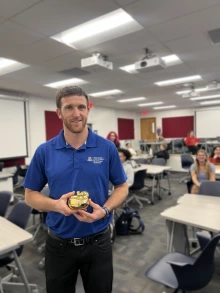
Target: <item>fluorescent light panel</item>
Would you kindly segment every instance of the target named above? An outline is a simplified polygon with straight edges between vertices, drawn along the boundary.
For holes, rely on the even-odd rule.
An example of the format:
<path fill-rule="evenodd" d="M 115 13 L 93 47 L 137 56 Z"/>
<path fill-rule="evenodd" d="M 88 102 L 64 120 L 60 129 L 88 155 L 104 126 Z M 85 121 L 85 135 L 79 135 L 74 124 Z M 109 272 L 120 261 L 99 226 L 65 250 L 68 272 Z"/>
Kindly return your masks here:
<path fill-rule="evenodd" d="M 127 99 L 117 100 L 117 102 L 124 103 L 129 102 L 133 102 L 137 101 L 146 100 L 146 98 L 144 97 L 136 97 L 138 98 L 133 98 Z"/>
<path fill-rule="evenodd" d="M 124 93 L 120 90 L 116 89 L 113 90 L 109 90 L 95 93 L 89 94 L 89 96 L 96 97 L 101 97 L 111 95 L 116 95 Z"/>
<path fill-rule="evenodd" d="M 45 86 L 53 88 L 57 88 L 57 89 L 67 86 L 76 85 L 80 85 L 88 83 L 87 81 L 81 79 L 75 78 L 71 78 L 73 79 L 62 80 L 60 81 L 47 84 L 45 84 Z"/>
<path fill-rule="evenodd" d="M 2 58 L 1 56 L 0 61 L 0 75 L 2 75 L 10 73 L 24 68 L 29 67 L 29 65 L 18 62 L 14 60 L 10 59 Z"/>
<path fill-rule="evenodd" d="M 174 79 L 164 81 L 156 82 L 155 84 L 159 86 L 168 86 L 172 85 L 179 84 L 186 82 L 194 81 L 202 79 L 203 78 L 199 75 L 196 75 L 192 76 L 185 77 Z"/>
<path fill-rule="evenodd" d="M 170 55 L 162 57 L 161 58 L 165 63 L 168 66 L 174 65 L 182 63 L 182 62 L 177 55 L 173 54 L 174 55 Z M 127 66 L 120 67 L 120 69 L 127 72 L 131 74 L 134 74 L 139 73 L 139 72 L 135 70 L 135 64 L 131 64 L 129 65 L 125 65 Z"/>
<path fill-rule="evenodd" d="M 80 49 L 112 39 L 144 28 L 139 24 L 126 12 L 121 8 L 114 11 L 72 28 L 51 37 L 51 38 L 67 45 L 76 49 Z"/>
<path fill-rule="evenodd" d="M 193 101 L 202 100 L 211 99 L 220 98 L 220 94 L 216 95 L 214 95 L 199 97 L 191 98 L 189 99 Z"/>
<path fill-rule="evenodd" d="M 161 102 L 155 102 L 149 103 L 139 104 L 137 105 L 141 107 L 144 106 L 149 106 L 160 105 L 164 103 L 160 101 Z"/>
<path fill-rule="evenodd" d="M 198 92 L 203 92 L 215 90 L 216 89 L 209 89 L 205 87 L 206 88 L 201 88 L 193 89 L 193 91 Z M 192 92 L 192 91 L 190 88 L 189 90 L 185 90 L 176 92 L 174 92 L 178 95 L 186 94 Z"/>
<path fill-rule="evenodd" d="M 220 104 L 220 100 L 214 100 L 216 101 L 211 101 L 201 102 L 200 105 L 209 105 L 216 104 Z"/>
<path fill-rule="evenodd" d="M 176 105 L 172 105 L 168 106 L 156 107 L 152 108 L 156 110 L 163 109 L 167 109 L 176 108 Z"/>

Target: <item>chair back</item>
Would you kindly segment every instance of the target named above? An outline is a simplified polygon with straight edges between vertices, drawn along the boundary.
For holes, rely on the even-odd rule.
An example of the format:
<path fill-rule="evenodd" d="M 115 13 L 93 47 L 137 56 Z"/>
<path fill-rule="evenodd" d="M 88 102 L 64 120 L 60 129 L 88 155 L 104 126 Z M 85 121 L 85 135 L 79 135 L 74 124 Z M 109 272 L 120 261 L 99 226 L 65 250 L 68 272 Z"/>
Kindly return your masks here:
<path fill-rule="evenodd" d="M 209 180 L 202 182 L 199 189 L 199 194 L 202 195 L 219 196 L 220 196 L 220 181 L 207 181 Z"/>
<path fill-rule="evenodd" d="M 4 217 L 5 215 L 10 202 L 10 200 L 12 196 L 12 192 L 6 191 L 0 191 L 0 216 Z"/>
<path fill-rule="evenodd" d="M 174 142 L 174 147 L 177 148 L 182 148 L 184 145 L 184 140 L 182 139 L 175 139 Z"/>
<path fill-rule="evenodd" d="M 166 160 L 163 158 L 154 158 L 151 163 L 153 164 L 151 165 L 165 166 L 166 164 Z"/>
<path fill-rule="evenodd" d="M 183 169 L 190 170 L 191 165 L 195 162 L 194 161 L 193 157 L 189 154 L 181 154 L 181 165 Z"/>
<path fill-rule="evenodd" d="M 0 162 L 0 172 L 1 172 L 4 166 L 4 162 Z"/>
<path fill-rule="evenodd" d="M 141 170 L 136 172 L 135 173 L 134 178 L 134 182 L 132 186 L 128 189 L 133 190 L 139 190 L 143 188 L 145 186 L 144 182 L 146 174 L 146 170 Z"/>
<path fill-rule="evenodd" d="M 147 164 L 147 159 L 145 158 L 137 158 L 139 159 L 134 159 L 134 161 L 138 164 Z"/>
<path fill-rule="evenodd" d="M 29 219 L 32 209 L 31 207 L 27 205 L 24 201 L 18 201 L 14 206 L 9 215 L 7 219 L 13 223 L 21 228 L 25 229 Z"/>
<path fill-rule="evenodd" d="M 41 193 L 47 197 L 49 197 L 50 193 L 49 187 L 47 186 L 45 186 L 41 191 Z"/>

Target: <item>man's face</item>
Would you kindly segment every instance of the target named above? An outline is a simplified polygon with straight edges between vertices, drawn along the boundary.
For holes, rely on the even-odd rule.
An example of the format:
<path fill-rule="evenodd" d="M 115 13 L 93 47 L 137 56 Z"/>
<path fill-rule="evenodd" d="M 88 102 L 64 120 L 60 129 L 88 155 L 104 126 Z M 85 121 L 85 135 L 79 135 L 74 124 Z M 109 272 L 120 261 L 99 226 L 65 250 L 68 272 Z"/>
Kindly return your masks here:
<path fill-rule="evenodd" d="M 59 118 L 63 120 L 64 128 L 68 129 L 70 132 L 75 133 L 81 133 L 87 125 L 87 119 L 89 111 L 87 103 L 85 96 L 79 96 L 75 95 L 73 96 L 63 97 L 61 100 L 61 109 L 57 109 L 56 111 Z"/>

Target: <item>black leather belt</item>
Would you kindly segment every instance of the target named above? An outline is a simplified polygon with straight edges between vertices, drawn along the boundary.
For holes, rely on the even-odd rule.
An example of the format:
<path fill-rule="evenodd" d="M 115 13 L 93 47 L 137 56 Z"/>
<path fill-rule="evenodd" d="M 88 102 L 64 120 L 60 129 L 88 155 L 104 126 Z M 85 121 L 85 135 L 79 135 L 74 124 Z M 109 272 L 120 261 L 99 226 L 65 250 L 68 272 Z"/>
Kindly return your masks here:
<path fill-rule="evenodd" d="M 75 246 L 79 246 L 84 245 L 90 243 L 92 243 L 105 234 L 109 231 L 109 227 L 106 228 L 106 229 L 96 234 L 94 234 L 84 238 L 66 238 L 68 239 L 62 238 L 60 237 L 55 234 L 48 229 L 48 235 L 52 238 L 58 240 L 63 241 L 67 243 L 72 244 Z"/>

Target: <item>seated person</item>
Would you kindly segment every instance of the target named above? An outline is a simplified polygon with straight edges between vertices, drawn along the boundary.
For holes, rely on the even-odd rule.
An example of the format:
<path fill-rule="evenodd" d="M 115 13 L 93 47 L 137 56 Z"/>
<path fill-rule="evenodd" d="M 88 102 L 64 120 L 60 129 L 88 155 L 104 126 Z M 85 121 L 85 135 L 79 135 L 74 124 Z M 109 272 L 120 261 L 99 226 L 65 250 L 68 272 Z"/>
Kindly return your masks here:
<path fill-rule="evenodd" d="M 131 149 L 131 145 L 128 141 L 125 145 L 127 150 L 131 153 L 131 156 L 136 156 L 136 152 L 132 147 Z"/>
<path fill-rule="evenodd" d="M 214 164 L 220 164 L 220 146 L 215 146 L 213 149 L 213 150 L 209 158 L 209 162 L 213 163 Z"/>
<path fill-rule="evenodd" d="M 109 132 L 106 138 L 106 139 L 111 141 L 115 144 L 116 148 L 119 148 L 120 146 L 120 144 L 118 136 L 116 133 L 117 132 L 112 131 L 110 132 Z"/>
<path fill-rule="evenodd" d="M 158 128 L 156 135 L 156 136 L 157 141 L 161 141 L 165 139 L 164 138 L 162 134 L 162 131 L 159 129 Z"/>
<path fill-rule="evenodd" d="M 191 193 L 196 194 L 198 193 L 201 182 L 208 180 L 215 181 L 215 166 L 211 163 L 209 163 L 207 153 L 203 150 L 202 149 L 198 151 L 196 157 L 194 164 L 191 165 L 190 170 L 192 180 L 193 184 L 191 191 Z"/>
<path fill-rule="evenodd" d="M 118 150 L 119 156 L 123 166 L 125 174 L 126 174 L 127 178 L 127 182 L 129 187 L 133 185 L 134 181 L 134 171 L 129 160 L 130 160 L 131 156 L 130 152 L 126 149 L 119 148 Z"/>
<path fill-rule="evenodd" d="M 165 158 L 163 159 L 168 160 L 169 158 L 169 154 L 167 150 L 167 144 L 161 144 L 160 147 L 160 151 L 159 151 L 155 153 L 154 154 L 155 157 L 158 158 Z"/>
<path fill-rule="evenodd" d="M 199 139 L 194 136 L 194 132 L 193 131 L 189 131 L 187 136 L 184 140 L 185 144 L 188 148 L 189 152 L 193 153 L 191 154 L 196 154 L 199 148 L 198 149 L 198 144 L 200 141 Z"/>

